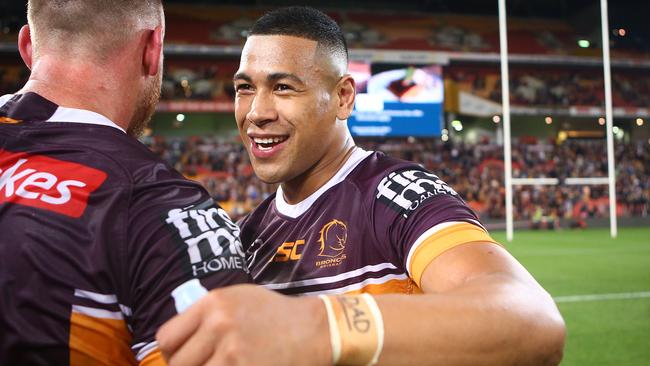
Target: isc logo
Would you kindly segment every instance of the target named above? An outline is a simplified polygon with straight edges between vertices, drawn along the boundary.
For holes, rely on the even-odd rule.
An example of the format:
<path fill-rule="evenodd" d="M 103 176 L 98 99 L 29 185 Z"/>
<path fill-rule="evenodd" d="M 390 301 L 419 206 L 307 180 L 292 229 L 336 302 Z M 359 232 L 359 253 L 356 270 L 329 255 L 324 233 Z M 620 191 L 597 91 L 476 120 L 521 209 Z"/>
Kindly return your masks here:
<path fill-rule="evenodd" d="M 300 247 L 304 246 L 306 240 L 298 240 L 294 242 L 285 242 L 279 246 L 275 255 L 270 262 L 279 262 L 296 261 L 300 259 L 302 255 L 302 250 Z"/>
<path fill-rule="evenodd" d="M 24 153 L 15 153 L 0 149 L 0 204 L 7 202 L 40 208 L 76 218 L 81 216 L 85 210 L 89 196 L 103 183 L 107 176 L 105 172 L 75 163 L 57 160 L 49 157 Z"/>

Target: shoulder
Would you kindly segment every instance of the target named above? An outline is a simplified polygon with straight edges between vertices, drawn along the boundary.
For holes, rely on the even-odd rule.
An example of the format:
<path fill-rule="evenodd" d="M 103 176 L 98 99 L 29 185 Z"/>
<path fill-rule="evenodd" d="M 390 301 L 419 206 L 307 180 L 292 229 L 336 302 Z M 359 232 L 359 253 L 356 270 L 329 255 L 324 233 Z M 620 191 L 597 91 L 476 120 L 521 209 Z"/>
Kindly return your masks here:
<path fill-rule="evenodd" d="M 379 152 L 372 152 L 367 158 L 362 161 L 346 179 L 347 182 L 358 186 L 361 191 L 376 196 L 378 199 L 382 197 L 388 198 L 392 198 L 408 188 L 412 189 L 420 185 L 420 183 L 428 183 L 439 188 L 440 193 L 448 193 L 452 195 L 456 195 L 455 191 L 441 181 L 437 175 L 427 170 L 421 165 L 414 162 L 404 160 L 391 157 Z"/>
<path fill-rule="evenodd" d="M 257 230 L 260 224 L 269 214 L 273 214 L 273 209 L 275 202 L 276 193 L 274 192 L 248 214 L 237 222 L 242 231 L 242 236 L 244 232 L 252 232 Z"/>
<path fill-rule="evenodd" d="M 155 154 L 144 144 L 120 131 L 103 126 L 90 126 L 94 131 L 85 131 L 86 143 L 84 148 L 88 154 L 88 161 L 92 164 L 97 164 L 108 173 L 111 189 L 121 189 L 132 211 L 136 205 L 140 208 L 183 207 L 207 200 L 209 196 L 207 192 L 198 182 L 188 179 Z M 81 145 L 81 141 L 74 141 L 77 146 Z"/>
<path fill-rule="evenodd" d="M 355 170 L 349 177 L 349 182 L 356 185 L 363 195 L 363 199 L 366 205 L 382 212 L 390 213 L 407 218 L 420 208 L 434 202 L 446 202 L 464 206 L 464 202 L 454 189 L 448 185 L 434 173 L 427 170 L 422 166 L 416 163 L 390 157 L 380 152 L 374 152 L 364 161 Z"/>
<path fill-rule="evenodd" d="M 97 126 L 97 133 L 94 134 L 93 141 L 90 145 L 93 150 L 111 160 L 112 164 L 119 167 L 129 179 L 131 184 L 135 187 L 141 186 L 146 189 L 166 182 L 173 183 L 178 183 L 201 186 L 197 183 L 189 180 L 155 154 L 146 146 L 140 141 L 117 130 L 111 130 L 102 126 Z"/>
<path fill-rule="evenodd" d="M 364 186 L 362 187 L 367 189 L 369 184 L 377 183 L 390 174 L 397 171 L 409 169 L 417 169 L 424 170 L 421 166 L 413 162 L 397 159 L 389 156 L 381 152 L 373 151 L 364 159 L 363 159 L 349 175 L 346 180 L 351 183 Z"/>

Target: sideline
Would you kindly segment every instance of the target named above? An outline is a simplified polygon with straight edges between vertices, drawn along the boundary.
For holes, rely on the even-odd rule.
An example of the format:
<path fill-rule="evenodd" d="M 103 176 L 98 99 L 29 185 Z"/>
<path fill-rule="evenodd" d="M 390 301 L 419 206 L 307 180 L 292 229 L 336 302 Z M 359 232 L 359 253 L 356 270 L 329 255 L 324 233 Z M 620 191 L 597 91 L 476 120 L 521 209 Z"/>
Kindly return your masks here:
<path fill-rule="evenodd" d="M 642 292 L 613 293 L 605 294 L 594 294 L 580 295 L 562 296 L 554 297 L 555 302 L 558 303 L 583 302 L 588 301 L 619 300 L 622 299 L 635 299 L 650 298 L 650 291 L 646 291 Z"/>

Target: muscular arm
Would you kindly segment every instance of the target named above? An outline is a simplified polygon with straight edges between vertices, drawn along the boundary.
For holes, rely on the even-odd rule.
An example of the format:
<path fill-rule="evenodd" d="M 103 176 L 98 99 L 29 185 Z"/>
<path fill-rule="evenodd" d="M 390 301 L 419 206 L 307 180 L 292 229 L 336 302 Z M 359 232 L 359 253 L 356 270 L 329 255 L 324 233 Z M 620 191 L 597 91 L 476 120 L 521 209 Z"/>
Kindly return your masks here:
<path fill-rule="evenodd" d="M 382 312 L 385 326 L 385 342 L 380 364 L 389 365 L 433 364 L 450 365 L 557 365 L 562 357 L 564 341 L 564 323 L 553 301 L 524 268 L 501 247 L 490 243 L 474 243 L 455 247 L 436 258 L 426 269 L 422 278 L 422 288 L 426 294 L 418 296 L 390 295 L 377 296 L 376 300 Z"/>
<path fill-rule="evenodd" d="M 553 301 L 520 264 L 499 246 L 489 243 L 474 243 L 455 247 L 440 255 L 426 269 L 421 280 L 425 295 L 384 295 L 375 297 L 383 315 L 385 330 L 385 344 L 379 363 L 383 365 L 556 365 L 561 360 L 564 341 L 564 323 Z M 246 285 L 216 290 L 197 304 L 165 325 L 158 334 L 159 344 L 171 365 L 272 365 L 327 365 L 332 363 L 328 339 L 327 315 L 321 301 L 314 297 L 295 298 L 279 295 L 259 287 Z"/>

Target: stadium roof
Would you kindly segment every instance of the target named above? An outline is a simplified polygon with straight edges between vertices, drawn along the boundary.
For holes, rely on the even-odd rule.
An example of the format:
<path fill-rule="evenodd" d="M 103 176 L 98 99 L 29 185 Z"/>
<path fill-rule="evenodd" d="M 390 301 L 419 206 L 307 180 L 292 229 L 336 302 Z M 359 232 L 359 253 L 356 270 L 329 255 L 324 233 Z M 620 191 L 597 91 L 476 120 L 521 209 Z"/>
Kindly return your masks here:
<path fill-rule="evenodd" d="M 195 4 L 225 5 L 249 7 L 270 7 L 290 5 L 308 5 L 323 8 L 364 9 L 436 12 L 470 14 L 497 14 L 497 0 L 412 0 L 408 1 L 390 0 L 305 0 L 301 1 L 283 0 L 163 0 L 164 4 L 172 3 Z M 572 17 L 580 13 L 591 9 L 598 8 L 601 0 L 507 0 L 508 12 L 512 16 L 531 17 L 562 18 Z M 627 0 L 609 0 L 611 17 L 621 16 L 628 18 L 634 17 L 647 19 L 650 4 L 643 1 Z M 3 1 L 0 5 L 0 14 L 20 16 L 24 14 L 27 1 Z"/>
<path fill-rule="evenodd" d="M 266 8 L 290 5 L 308 5 L 324 9 L 328 9 L 390 11 L 441 13 L 488 15 L 498 15 L 497 0 L 411 0 L 407 1 L 393 0 L 305 0 L 301 1 L 283 0 L 163 0 L 163 4 L 202 4 L 220 6 L 233 6 L 245 8 L 256 7 Z M 585 34 L 591 31 L 598 33 L 600 21 L 600 0 L 507 0 L 508 15 L 516 17 L 544 18 L 568 20 L 581 33 Z M 610 25 L 612 29 L 624 28 L 631 35 L 617 40 L 620 46 L 646 51 L 650 50 L 650 30 L 647 26 L 650 2 L 634 0 L 608 0 L 609 4 Z M 16 31 L 25 21 L 26 0 L 0 1 L 0 30 L 5 32 Z"/>
<path fill-rule="evenodd" d="M 342 0 L 307 0 L 301 1 L 279 0 L 169 0 L 164 3 L 185 3 L 223 5 L 269 7 L 291 5 L 308 5 L 322 8 L 392 10 L 430 12 L 497 15 L 497 0 L 416 0 L 407 1 L 387 0 L 358 0 L 354 1 Z M 600 0 L 508 0 L 508 13 L 515 16 L 528 17 L 563 18 L 572 17 L 582 12 L 599 6 Z M 649 7 L 642 2 L 629 0 L 610 0 L 610 4 L 630 15 L 643 9 Z"/>

